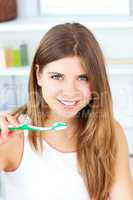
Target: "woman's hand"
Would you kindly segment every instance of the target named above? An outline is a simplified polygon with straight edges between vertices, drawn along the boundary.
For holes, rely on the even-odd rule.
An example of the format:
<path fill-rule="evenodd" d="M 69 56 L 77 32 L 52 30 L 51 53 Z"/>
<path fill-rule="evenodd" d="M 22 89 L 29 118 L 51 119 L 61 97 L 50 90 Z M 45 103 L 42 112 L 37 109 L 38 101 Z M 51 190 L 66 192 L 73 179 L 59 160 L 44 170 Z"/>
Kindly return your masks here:
<path fill-rule="evenodd" d="M 7 113 L 2 113 L 4 114 L 0 115 L 0 125 L 1 129 L 0 134 L 0 144 L 3 144 L 7 142 L 12 138 L 10 137 L 14 137 L 19 131 L 15 132 L 17 131 L 13 131 L 11 133 L 8 129 L 8 125 L 11 124 L 14 126 L 18 126 L 20 124 L 18 120 L 17 121 L 16 117 L 11 115 Z"/>

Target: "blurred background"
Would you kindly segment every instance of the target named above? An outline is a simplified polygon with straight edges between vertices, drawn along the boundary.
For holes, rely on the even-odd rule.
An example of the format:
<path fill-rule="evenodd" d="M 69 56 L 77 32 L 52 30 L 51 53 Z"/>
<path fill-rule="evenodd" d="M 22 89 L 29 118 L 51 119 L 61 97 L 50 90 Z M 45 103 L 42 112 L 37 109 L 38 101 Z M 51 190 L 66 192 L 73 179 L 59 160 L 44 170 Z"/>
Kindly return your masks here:
<path fill-rule="evenodd" d="M 106 66 L 114 103 L 114 111 L 116 118 L 122 125 L 125 131 L 128 141 L 129 147 L 131 168 L 133 174 L 133 163 L 132 159 L 133 155 L 133 0 L 77 0 L 57 0 L 3 0 L 5 1 L 0 0 L 0 113 L 7 112 L 16 107 L 25 103 L 27 98 L 27 84 L 30 68 L 34 53 L 39 42 L 42 37 L 48 29 L 57 24 L 67 22 L 80 22 L 89 28 L 93 33 L 95 35 L 101 46 L 106 60 Z"/>

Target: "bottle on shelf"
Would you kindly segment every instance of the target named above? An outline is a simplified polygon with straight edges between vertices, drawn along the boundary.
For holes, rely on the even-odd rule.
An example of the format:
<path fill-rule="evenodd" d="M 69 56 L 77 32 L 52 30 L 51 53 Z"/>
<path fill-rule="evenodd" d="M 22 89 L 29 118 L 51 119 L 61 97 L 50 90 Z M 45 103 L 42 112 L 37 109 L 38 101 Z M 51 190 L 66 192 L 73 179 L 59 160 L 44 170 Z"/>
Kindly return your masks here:
<path fill-rule="evenodd" d="M 20 46 L 21 62 L 22 66 L 28 66 L 29 65 L 28 52 L 27 43 L 26 42 L 22 42 L 22 44 Z"/>
<path fill-rule="evenodd" d="M 13 52 L 12 48 L 8 47 L 4 49 L 5 53 L 5 57 L 6 67 L 8 68 L 13 66 Z"/>
<path fill-rule="evenodd" d="M 13 66 L 16 67 L 21 67 L 21 58 L 19 46 L 17 46 L 13 48 Z"/>

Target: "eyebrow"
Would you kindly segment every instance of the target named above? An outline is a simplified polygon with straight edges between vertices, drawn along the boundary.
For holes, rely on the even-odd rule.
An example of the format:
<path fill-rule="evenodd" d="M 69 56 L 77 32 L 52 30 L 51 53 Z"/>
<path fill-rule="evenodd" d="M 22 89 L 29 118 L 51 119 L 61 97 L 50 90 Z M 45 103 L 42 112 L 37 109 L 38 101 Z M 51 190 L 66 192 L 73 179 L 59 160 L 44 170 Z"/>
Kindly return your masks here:
<path fill-rule="evenodd" d="M 64 74 L 57 72 L 48 72 L 48 74 L 58 74 L 64 76 Z M 79 76 L 88 76 L 88 74 L 86 73 L 82 74 L 77 75 Z"/>

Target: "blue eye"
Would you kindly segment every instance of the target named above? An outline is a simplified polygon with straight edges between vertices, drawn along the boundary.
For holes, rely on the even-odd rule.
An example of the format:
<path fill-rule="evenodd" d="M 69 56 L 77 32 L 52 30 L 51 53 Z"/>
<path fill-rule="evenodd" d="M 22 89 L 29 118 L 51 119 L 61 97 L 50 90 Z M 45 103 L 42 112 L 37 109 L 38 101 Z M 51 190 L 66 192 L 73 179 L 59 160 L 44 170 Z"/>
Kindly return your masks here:
<path fill-rule="evenodd" d="M 86 76 L 81 76 L 79 77 L 83 79 L 82 80 L 88 81 L 88 77 Z"/>

